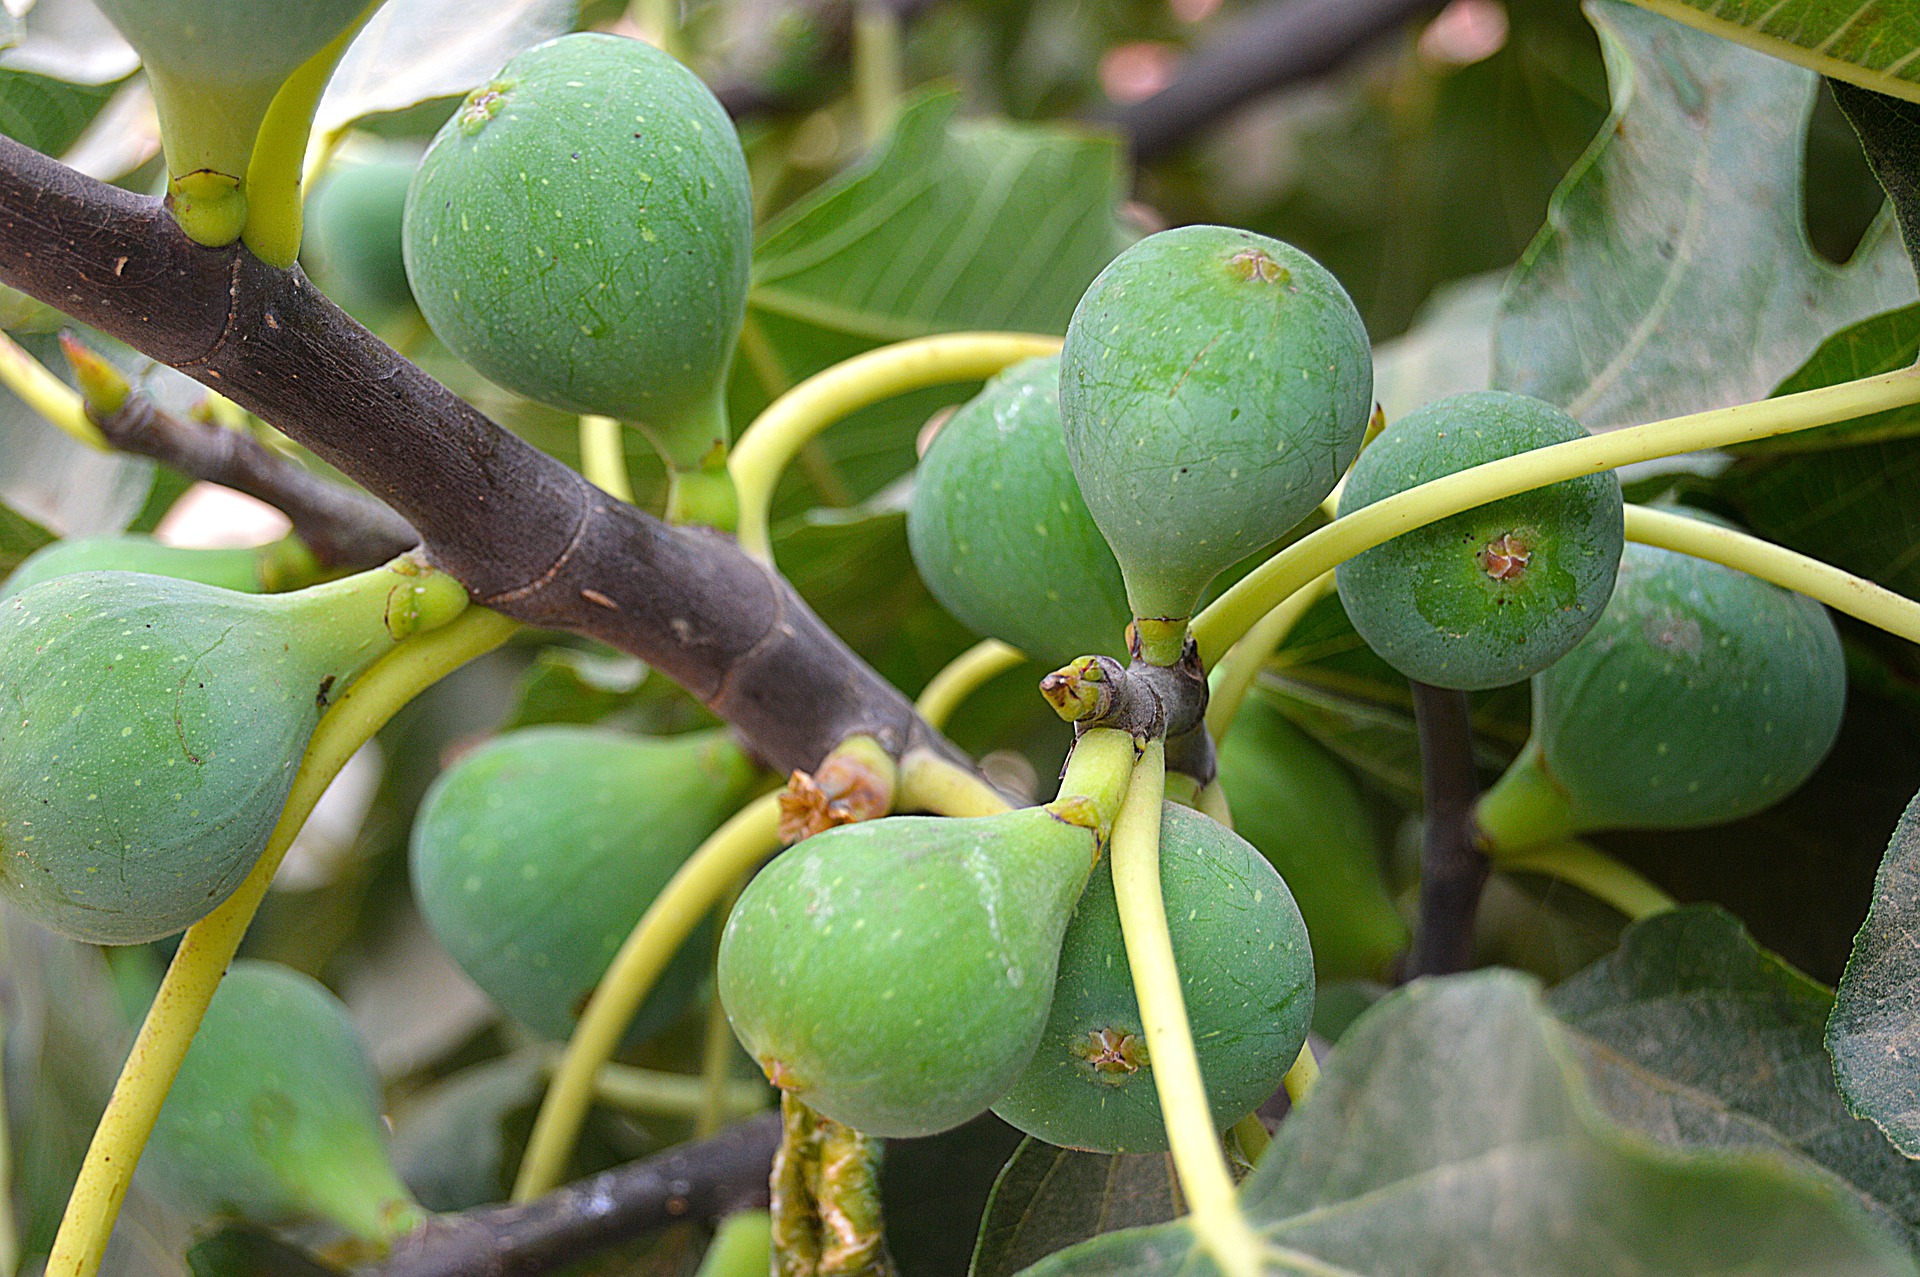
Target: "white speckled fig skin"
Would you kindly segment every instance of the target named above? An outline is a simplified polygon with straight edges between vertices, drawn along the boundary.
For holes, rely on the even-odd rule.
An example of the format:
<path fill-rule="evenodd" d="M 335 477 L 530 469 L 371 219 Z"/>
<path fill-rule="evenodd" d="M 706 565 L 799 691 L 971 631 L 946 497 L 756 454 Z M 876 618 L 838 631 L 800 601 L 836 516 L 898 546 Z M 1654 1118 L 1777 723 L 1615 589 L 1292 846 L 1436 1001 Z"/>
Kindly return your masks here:
<path fill-rule="evenodd" d="M 1120 562 L 1136 618 L 1185 618 L 1215 574 L 1290 531 L 1326 496 L 1359 450 L 1372 406 L 1372 355 L 1363 323 L 1337 279 L 1300 250 L 1252 232 L 1215 226 L 1188 226 L 1151 236 L 1123 252 L 1090 286 L 1072 317 L 1062 358 L 1061 401 L 1068 453 L 1088 506 Z"/>
<path fill-rule="evenodd" d="M 474 91 L 438 134 L 412 180 L 404 224 L 405 263 L 414 294 L 434 333 L 464 360 L 501 385 L 565 410 L 645 423 L 666 437 L 691 465 L 725 430 L 722 396 L 744 312 L 751 252 L 752 204 L 745 159 L 730 119 L 699 78 L 668 55 L 637 39 L 578 32 L 531 48 L 512 59 L 491 84 Z"/>

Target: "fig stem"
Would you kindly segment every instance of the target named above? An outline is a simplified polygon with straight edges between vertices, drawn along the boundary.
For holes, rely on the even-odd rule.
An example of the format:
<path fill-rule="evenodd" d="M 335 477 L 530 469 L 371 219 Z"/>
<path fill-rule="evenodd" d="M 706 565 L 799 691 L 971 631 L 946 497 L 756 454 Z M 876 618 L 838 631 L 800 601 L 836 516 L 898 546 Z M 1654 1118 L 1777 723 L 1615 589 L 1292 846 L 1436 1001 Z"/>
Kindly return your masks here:
<path fill-rule="evenodd" d="M 1283 1078 L 1283 1084 L 1292 1105 L 1296 1107 L 1305 1101 L 1319 1082 L 1321 1071 L 1310 1040 L 1302 1045 L 1295 1061 Z"/>
<path fill-rule="evenodd" d="M 1058 799 L 1050 806 L 1064 818 L 1083 813 L 1089 818 L 1077 823 L 1089 823 L 1104 844 L 1116 820 L 1139 755 L 1139 746 L 1131 733 L 1111 728 L 1092 728 L 1078 735 L 1060 783 Z M 1164 745 L 1156 741 L 1157 757 L 1164 759 Z M 1163 783 L 1156 788 L 1157 793 L 1164 789 Z"/>
<path fill-rule="evenodd" d="M 110 450 L 110 445 L 89 416 L 82 396 L 4 333 L 0 333 L 0 383 L 22 400 L 37 414 L 77 442 L 100 451 Z"/>
<path fill-rule="evenodd" d="M 1060 349 L 1060 338 L 1022 333 L 973 332 L 912 339 L 869 351 L 815 374 L 775 399 L 742 433 L 726 462 L 741 504 L 737 538 L 743 551 L 771 562 L 770 507 L 780 476 L 802 446 L 829 426 L 857 410 L 899 394 L 943 384 L 981 380 L 1025 359 L 1053 354 Z"/>
<path fill-rule="evenodd" d="M 603 1066 L 595 1078 L 595 1098 L 615 1108 L 638 1115 L 682 1117 L 697 1116 L 708 1101 L 705 1078 L 615 1063 Z M 721 1093 L 723 1109 L 728 1116 L 748 1116 L 769 1106 L 772 1094 L 763 1083 L 736 1078 L 729 1081 Z M 548 1061 L 549 1072 L 557 1066 L 562 1052 L 555 1047 Z"/>
<path fill-rule="evenodd" d="M 956 657 L 932 677 L 915 701 L 915 709 L 926 723 L 936 731 L 942 730 L 958 707 L 974 692 L 1000 674 L 1024 662 L 1026 658 L 1019 650 L 999 640 L 989 638 L 981 641 Z"/>
<path fill-rule="evenodd" d="M 1578 822 L 1569 797 L 1547 770 L 1538 738 L 1531 738 L 1493 786 L 1480 796 L 1473 811 L 1477 840 L 1490 856 L 1512 856 L 1568 839 L 1578 832 Z"/>
<path fill-rule="evenodd" d="M 364 10 L 329 42 L 292 73 L 273 96 L 256 136 L 245 176 L 246 215 L 240 238 L 261 261 L 283 270 L 291 268 L 297 258 L 303 235 L 303 178 L 314 116 L 326 88 L 346 49 L 385 0 L 371 0 Z"/>
<path fill-rule="evenodd" d="M 1422 484 L 1337 519 L 1288 546 L 1243 578 L 1194 618 L 1192 629 L 1203 663 L 1210 667 L 1267 612 L 1325 571 L 1404 532 L 1505 497 L 1620 466 L 1796 432 L 1920 402 L 1919 366 L 1795 394 L 1673 418 L 1516 454 Z"/>
<path fill-rule="evenodd" d="M 615 1050 L 635 1012 L 682 943 L 736 881 L 778 850 L 779 794 L 777 790 L 754 800 L 712 834 L 674 875 L 623 943 L 583 1012 L 541 1106 L 514 1186 L 513 1201 L 526 1202 L 559 1184 L 592 1098 L 594 1079 Z"/>
<path fill-rule="evenodd" d="M 1329 571 L 1290 595 L 1262 616 L 1211 670 L 1206 724 L 1217 745 L 1223 741 L 1262 667 L 1306 613 L 1334 588 L 1334 575 Z"/>
<path fill-rule="evenodd" d="M 1920 603 L 1831 565 L 1741 531 L 1649 507 L 1629 505 L 1625 508 L 1626 535 L 1628 540 L 1709 560 L 1815 599 L 1829 607 L 1911 642 L 1920 643 Z"/>
<path fill-rule="evenodd" d="M 903 45 L 904 20 L 896 5 L 885 0 L 855 0 L 851 55 L 855 96 L 865 142 L 870 147 L 877 146 L 891 128 L 904 92 Z"/>
<path fill-rule="evenodd" d="M 971 771 L 929 750 L 915 748 L 901 759 L 895 809 L 901 811 L 921 811 L 949 817 L 993 816 L 1012 809 L 1001 794 Z"/>
<path fill-rule="evenodd" d="M 588 414 L 579 418 L 579 438 L 583 477 L 617 500 L 632 504 L 634 497 L 627 470 L 621 424 L 615 418 Z"/>
<path fill-rule="evenodd" d="M 1191 1208 L 1191 1227 L 1198 1241 L 1228 1277 L 1259 1277 L 1261 1245 L 1242 1213 L 1211 1113 L 1184 1002 L 1161 890 L 1159 840 L 1165 784 L 1164 742 L 1149 742 L 1135 767 L 1114 826 L 1111 868 L 1126 957 L 1131 969 L 1155 1085 L 1180 1186 Z"/>
<path fill-rule="evenodd" d="M 1609 854 L 1578 839 L 1569 838 L 1506 855 L 1494 847 L 1488 851 L 1494 867 L 1503 871 L 1533 873 L 1573 885 L 1625 915 L 1632 922 L 1679 907 L 1676 900 L 1637 872 Z"/>
<path fill-rule="evenodd" d="M 1235 828 L 1228 798 L 1221 779 L 1217 776 L 1199 789 L 1195 806 L 1198 810 L 1229 830 Z"/>
<path fill-rule="evenodd" d="M 52 1277 L 95 1277 L 135 1167 L 204 1013 L 283 857 L 319 798 L 350 757 L 418 693 L 469 661 L 501 645 L 520 627 L 516 621 L 474 606 L 444 626 L 409 639 L 377 661 L 344 691 L 316 727 L 275 827 L 259 860 L 233 895 L 186 932 L 162 982 L 96 1129 L 64 1213 L 45 1271 Z"/>

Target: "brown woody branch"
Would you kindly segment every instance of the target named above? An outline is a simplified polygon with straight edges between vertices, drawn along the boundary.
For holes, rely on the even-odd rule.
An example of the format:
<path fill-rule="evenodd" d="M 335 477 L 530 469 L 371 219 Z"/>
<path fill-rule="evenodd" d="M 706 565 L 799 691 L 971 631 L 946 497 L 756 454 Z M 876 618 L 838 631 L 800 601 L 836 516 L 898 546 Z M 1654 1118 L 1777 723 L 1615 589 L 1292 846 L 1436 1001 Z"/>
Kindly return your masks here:
<path fill-rule="evenodd" d="M 1422 767 L 1423 815 L 1419 922 L 1407 976 L 1454 974 L 1472 967 L 1476 914 L 1490 868 L 1476 842 L 1472 812 L 1480 790 L 1473 752 L 1468 694 L 1414 682 L 1412 686 Z"/>
<path fill-rule="evenodd" d="M 390 508 L 364 494 L 320 478 L 245 434 L 210 423 L 176 417 L 136 392 L 115 413 L 88 412 L 107 441 L 117 449 L 155 459 L 192 478 L 220 484 L 264 501 L 287 515 L 295 532 L 323 565 L 332 568 L 364 568 L 380 565 L 420 543 L 419 535 Z"/>
<path fill-rule="evenodd" d="M 402 1242 L 388 1262 L 361 1277 L 535 1277 L 681 1220 L 712 1220 L 741 1209 L 766 1205 L 771 1164 L 781 1131 L 778 1111 L 769 1111 L 700 1141 L 578 1181 L 530 1203 L 482 1208 L 433 1219 Z"/>
<path fill-rule="evenodd" d="M 159 202 L 91 180 L 8 139 L 0 138 L 0 280 L 184 372 L 256 413 L 386 502 L 418 532 L 431 561 L 463 582 L 478 602 L 532 625 L 587 634 L 648 661 L 726 718 L 766 762 L 781 769 L 810 768 L 849 734 L 868 733 L 897 755 L 916 743 L 961 757 L 915 715 L 910 704 L 830 631 L 779 574 L 713 531 L 669 526 L 597 490 L 573 471 L 504 430 L 374 337 L 319 294 L 300 272 L 271 269 L 239 246 L 212 250 L 188 241 Z"/>

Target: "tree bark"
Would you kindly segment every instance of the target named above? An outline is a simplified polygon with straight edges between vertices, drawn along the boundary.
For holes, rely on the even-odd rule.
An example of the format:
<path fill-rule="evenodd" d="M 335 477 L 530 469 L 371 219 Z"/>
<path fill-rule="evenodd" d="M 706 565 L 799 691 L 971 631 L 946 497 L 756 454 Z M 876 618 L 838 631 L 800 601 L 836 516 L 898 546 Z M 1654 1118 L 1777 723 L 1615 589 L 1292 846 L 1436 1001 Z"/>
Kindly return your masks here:
<path fill-rule="evenodd" d="M 778 769 L 811 768 L 847 735 L 869 733 L 897 755 L 917 743 L 963 757 L 915 716 L 911 704 L 833 634 L 779 574 L 712 530 L 669 526 L 599 491 L 569 468 L 504 430 L 381 342 L 322 296 L 299 271 L 270 268 L 239 245 L 212 250 L 189 241 L 159 202 L 100 183 L 0 137 L 0 280 L 180 370 L 259 415 L 382 499 L 418 531 L 430 560 L 465 584 L 477 602 L 532 625 L 589 635 L 650 662 L 728 720 L 762 759 Z"/>

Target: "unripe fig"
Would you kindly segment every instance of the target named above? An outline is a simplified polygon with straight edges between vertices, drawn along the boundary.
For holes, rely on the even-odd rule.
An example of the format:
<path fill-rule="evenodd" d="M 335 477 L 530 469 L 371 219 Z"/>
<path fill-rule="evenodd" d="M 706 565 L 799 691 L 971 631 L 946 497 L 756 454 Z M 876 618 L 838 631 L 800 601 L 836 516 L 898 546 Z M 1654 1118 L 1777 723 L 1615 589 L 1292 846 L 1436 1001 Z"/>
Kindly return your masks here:
<path fill-rule="evenodd" d="M 403 559 L 383 569 L 285 595 L 250 595 L 155 575 L 89 571 L 48 580 L 1 601 L 0 605 L 0 891 L 35 919 L 74 938 L 102 944 L 140 943 L 174 933 L 208 913 L 236 888 L 266 844 L 320 711 L 364 668 L 412 629 L 440 623 L 466 604 L 458 583 Z"/>
<path fill-rule="evenodd" d="M 260 593 L 266 588 L 260 577 L 261 554 L 258 549 L 190 549 L 165 545 L 147 536 L 128 534 L 63 540 L 41 548 L 21 563 L 0 587 L 0 598 L 7 598 L 45 580 L 85 571 L 128 571 L 188 580 L 239 592 Z"/>
<path fill-rule="evenodd" d="M 238 237 L 246 215 L 242 185 L 266 109 L 287 77 L 346 30 L 366 7 L 366 0 L 306 0 L 290 5 L 281 0 L 97 0 L 100 9 L 141 56 L 157 108 L 175 205 L 199 204 L 199 215 L 181 218 L 190 233 L 208 243 L 227 243 Z"/>
<path fill-rule="evenodd" d="M 310 977 L 272 963 L 244 960 L 235 963 L 215 993 L 138 1163 L 141 1184 L 192 1217 L 228 1215 L 265 1225 L 314 1218 L 329 1220 L 366 1241 L 385 1243 L 411 1230 L 424 1217 L 389 1161 L 377 1078 L 345 1007 Z"/>
<path fill-rule="evenodd" d="M 1254 847 L 1202 813 L 1169 803 L 1163 810 L 1160 856 L 1161 885 L 1185 1004 L 1215 1124 L 1223 1129 L 1255 1109 L 1277 1089 L 1306 1039 L 1314 1001 L 1313 961 L 1307 931 L 1287 885 Z M 1111 874 L 1096 870 L 1067 928 L 1049 1017 L 1037 1053 L 992 1110 L 1012 1125 L 1054 1145 L 1104 1152 L 1144 1152 L 1165 1149 L 1168 1143 L 1123 940 Z"/>
<path fill-rule="evenodd" d="M 670 56 L 638 39 L 576 32 L 516 55 L 492 82 L 473 92 L 435 138 L 412 183 L 405 220 L 405 259 L 414 293 L 432 329 L 455 353 L 501 385 L 568 411 L 605 415 L 646 424 L 677 464 L 689 469 L 726 434 L 723 387 L 743 317 L 750 260 L 752 205 L 745 159 L 730 119 L 699 78 Z"/>
<path fill-rule="evenodd" d="M 1059 408 L 1059 357 L 1031 359 L 997 376 L 942 427 L 916 470 L 907 528 L 915 564 L 931 592 L 957 618 L 980 633 L 1003 640 L 1045 665 L 1056 666 L 1087 653 L 1126 657 L 1125 631 L 1130 615 L 1118 564 L 1087 509 L 1067 458 Z"/>
<path fill-rule="evenodd" d="M 1831 749 L 1839 730 L 1846 694 L 1845 662 L 1836 630 L 1821 604 L 1732 569 L 1667 550 L 1634 544 L 1626 548 L 1615 591 L 1600 622 L 1573 651 L 1534 679 L 1534 734 L 1517 760 L 1482 800 L 1477 814 L 1484 832 L 1500 848 L 1517 849 L 1577 832 L 1610 828 L 1686 828 L 1732 821 L 1769 807 L 1803 783 Z"/>
<path fill-rule="evenodd" d="M 1061 400 L 1067 450 L 1088 506 L 1119 561 L 1147 657 L 1162 665 L 1177 659 L 1183 627 L 1204 588 L 1221 570 L 1291 530 L 1326 496 L 1359 450 L 1371 408 L 1372 364 L 1365 327 L 1338 281 L 1310 257 L 1289 245 L 1250 232 L 1215 226 L 1189 226 L 1150 236 L 1123 252 L 1089 287 L 1072 317 L 1062 358 Z"/>
<path fill-rule="evenodd" d="M 986 1110 L 1029 1062 L 1046 1024 L 1063 932 L 1096 857 L 1095 832 L 1042 807 L 977 818 L 892 817 L 834 828 L 797 844 L 760 873 L 741 896 L 723 932 L 718 965 L 719 992 L 737 1035 L 773 1082 L 823 1114 L 874 1136 L 918 1136 L 953 1127 Z"/>
<path fill-rule="evenodd" d="M 1523 492 L 1412 530 L 1347 561 L 1336 570 L 1340 598 L 1353 625 L 1376 653 L 1409 678 L 1440 687 L 1478 690 L 1524 681 L 1563 656 L 1597 623 L 1612 591 L 1624 540 L 1623 502 L 1618 478 L 1609 470 Z M 1360 456 L 1341 496 L 1342 516 L 1430 480 L 1522 452 L 1586 437 L 1583 426 L 1555 406 L 1526 396 L 1487 391 L 1458 395 L 1426 405 L 1389 426 Z"/>
<path fill-rule="evenodd" d="M 417 164 L 409 160 L 387 160 L 338 167 L 321 183 L 308 204 L 306 254 L 314 281 L 337 303 L 364 322 L 378 323 L 413 306 L 403 255 L 402 228 L 408 190 Z"/>
<path fill-rule="evenodd" d="M 1244 702 L 1218 752 L 1219 777 L 1231 803 L 1235 831 L 1255 846 L 1282 875 L 1304 919 L 1312 942 L 1315 970 L 1321 980 L 1382 978 L 1391 960 L 1406 948 L 1410 936 L 1383 880 L 1381 835 L 1352 777 L 1325 749 L 1299 729 L 1261 695 L 1253 694 Z"/>
<path fill-rule="evenodd" d="M 565 1039 L 617 950 L 667 881 L 699 844 L 741 804 L 757 772 L 724 730 L 648 740 L 574 725 L 512 731 L 463 756 L 435 782 L 421 806 L 412 834 L 411 863 L 415 896 L 431 929 L 467 974 L 515 1020 L 548 1038 Z M 628 1039 L 638 1041 L 666 1026 L 685 1008 L 705 971 L 712 936 L 703 929 L 683 946 L 634 1020 Z"/>

